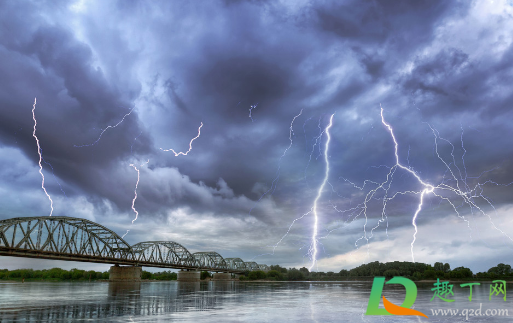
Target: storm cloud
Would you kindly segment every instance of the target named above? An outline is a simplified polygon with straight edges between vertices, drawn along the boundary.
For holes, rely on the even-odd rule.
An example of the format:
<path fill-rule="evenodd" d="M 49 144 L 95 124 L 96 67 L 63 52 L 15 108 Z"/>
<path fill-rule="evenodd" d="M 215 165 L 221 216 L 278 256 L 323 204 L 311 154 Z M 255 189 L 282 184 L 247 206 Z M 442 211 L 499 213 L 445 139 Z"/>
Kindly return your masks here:
<path fill-rule="evenodd" d="M 334 114 L 328 157 L 330 165 L 328 182 L 318 201 L 320 254 L 317 270 L 338 270 L 371 261 L 411 260 L 412 221 L 424 187 L 407 168 L 431 185 L 450 186 L 459 190 L 434 190 L 439 195 L 427 194 L 417 220 L 416 262 L 446 261 L 481 271 L 495 265 L 513 245 L 511 216 L 513 136 L 512 52 L 513 10 L 508 1 L 222 1 L 195 3 L 184 1 L 0 1 L 0 219 L 22 216 L 48 215 L 50 204 L 41 186 L 32 112 L 35 97 L 36 134 L 41 145 L 46 188 L 54 201 L 55 215 L 84 217 L 110 227 L 121 235 L 129 228 L 128 243 L 150 240 L 175 240 L 195 252 L 213 248 L 224 256 L 286 266 L 310 266 L 313 216 L 312 207 L 326 170 L 324 155 L 330 116 Z M 396 164 L 393 138 L 381 119 L 381 107 L 385 121 L 393 127 L 399 161 L 407 169 L 396 169 L 386 191 L 378 188 Z M 177 156 L 167 149 L 185 152 L 202 122 L 201 135 L 193 141 L 189 154 Z M 140 215 L 135 223 L 132 206 L 139 174 L 135 207 Z M 477 262 L 475 249 L 487 260 Z"/>

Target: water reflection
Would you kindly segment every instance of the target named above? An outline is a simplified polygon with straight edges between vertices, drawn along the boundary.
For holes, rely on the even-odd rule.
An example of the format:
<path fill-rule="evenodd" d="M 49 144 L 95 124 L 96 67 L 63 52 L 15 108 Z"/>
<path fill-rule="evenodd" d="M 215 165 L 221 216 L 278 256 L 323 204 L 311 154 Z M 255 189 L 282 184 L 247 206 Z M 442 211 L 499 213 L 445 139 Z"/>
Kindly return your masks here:
<path fill-rule="evenodd" d="M 84 302 L 79 300 L 70 299 L 60 304 L 52 304 L 48 306 L 24 306 L 20 304 L 13 308 L 6 308 L 0 309 L 0 322 L 52 322 L 100 319 L 119 316 L 142 316 L 191 311 L 206 311 L 221 305 L 223 300 L 222 293 L 236 291 L 236 282 L 224 282 L 161 282 L 157 283 L 119 282 L 109 282 L 106 295 L 98 294 Z M 87 284 L 74 284 L 79 288 Z M 41 300 L 48 299 L 50 295 L 45 295 Z M 15 283 L 11 287 L 15 288 Z"/>
<path fill-rule="evenodd" d="M 476 286 L 473 292 L 472 302 L 468 301 L 469 292 L 467 288 L 454 287 L 454 303 L 447 303 L 437 299 L 431 300 L 433 296 L 432 285 L 419 283 L 415 308 L 430 316 L 429 320 L 417 317 L 365 316 L 371 286 L 370 282 L 335 282 L 259 283 L 227 281 L 189 283 L 176 282 L 110 283 L 64 282 L 57 283 L 41 282 L 0 284 L 0 322 L 75 322 L 79 321 L 98 322 L 180 321 L 225 322 L 280 322 L 284 321 L 301 322 L 353 322 L 357 321 L 374 322 L 453 322 L 461 317 L 439 317 L 432 315 L 432 309 L 453 309 L 478 308 L 482 305 L 483 309 L 507 309 L 511 303 L 510 299 L 506 302 L 499 296 L 489 297 L 490 285 L 486 283 Z M 399 304 L 404 300 L 404 288 L 386 284 L 384 291 L 392 302 Z M 509 317 L 483 317 L 470 317 L 471 322 L 509 322 Z M 508 285 L 507 290 L 513 290 L 513 286 Z"/>

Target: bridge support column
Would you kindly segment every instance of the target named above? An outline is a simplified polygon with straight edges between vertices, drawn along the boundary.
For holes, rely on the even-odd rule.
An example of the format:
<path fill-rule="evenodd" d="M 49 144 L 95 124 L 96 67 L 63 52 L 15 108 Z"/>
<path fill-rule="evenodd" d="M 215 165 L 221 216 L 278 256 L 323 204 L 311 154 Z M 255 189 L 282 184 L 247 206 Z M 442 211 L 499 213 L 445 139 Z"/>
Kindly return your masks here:
<path fill-rule="evenodd" d="M 184 270 L 177 272 L 177 281 L 188 282 L 199 282 L 200 280 L 200 272 L 198 271 L 182 271 Z"/>
<path fill-rule="evenodd" d="M 141 281 L 142 267 L 138 266 L 123 266 L 115 265 L 110 268 L 109 275 L 109 281 L 125 282 L 130 281 Z"/>
<path fill-rule="evenodd" d="M 232 280 L 231 273 L 214 273 L 213 276 L 213 280 L 217 281 L 222 280 Z"/>

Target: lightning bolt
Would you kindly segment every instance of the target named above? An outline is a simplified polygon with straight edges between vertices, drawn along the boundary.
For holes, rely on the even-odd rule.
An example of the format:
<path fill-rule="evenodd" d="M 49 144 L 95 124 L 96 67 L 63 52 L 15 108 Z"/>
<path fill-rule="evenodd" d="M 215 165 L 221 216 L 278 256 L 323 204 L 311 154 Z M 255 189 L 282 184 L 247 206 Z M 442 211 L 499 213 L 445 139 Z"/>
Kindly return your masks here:
<path fill-rule="evenodd" d="M 136 137 L 135 137 L 133 142 L 131 146 L 131 155 L 133 152 L 133 147 L 137 139 L 142 135 L 142 130 L 139 135 Z"/>
<path fill-rule="evenodd" d="M 127 114 L 126 113 L 123 117 L 118 123 L 112 126 L 110 125 L 103 129 L 99 136 L 97 140 L 91 144 L 78 145 L 74 145 L 74 147 L 79 147 L 77 148 L 92 146 L 98 143 L 104 133 L 109 129 L 115 128 L 116 127 L 120 125 L 125 119 L 128 116 L 132 113 L 135 108 L 134 106 Z"/>
<path fill-rule="evenodd" d="M 333 118 L 334 114 L 331 114 L 329 125 L 326 127 L 325 132 L 327 136 L 327 140 L 325 146 L 324 156 L 326 165 L 325 172 L 325 176 L 323 181 L 318 190 L 318 192 L 313 204 L 312 211 L 314 218 L 314 224 L 312 236 L 312 243 L 309 252 L 311 255 L 312 263 L 309 269 L 311 271 L 315 265 L 317 260 L 317 255 L 318 251 L 317 248 L 318 220 L 317 205 L 326 184 L 328 180 L 330 167 L 329 166 L 328 153 L 329 145 L 331 138 L 329 131 L 333 124 Z"/>
<path fill-rule="evenodd" d="M 258 106 L 258 102 L 257 104 L 253 105 L 250 106 L 249 113 L 249 118 L 251 118 L 252 122 L 254 121 L 252 117 L 252 109 L 254 109 Z"/>
<path fill-rule="evenodd" d="M 59 186 L 60 189 L 63 194 L 67 197 L 67 196 L 56 176 L 54 170 L 53 166 L 42 157 L 42 161 L 51 168 L 52 172 L 52 174 L 55 180 Z M 42 154 L 42 148 L 41 150 L 41 156 Z"/>
<path fill-rule="evenodd" d="M 511 237 L 494 224 L 492 217 L 481 204 L 483 200 L 486 207 L 490 207 L 496 212 L 491 200 L 483 194 L 485 185 L 508 186 L 513 185 L 513 182 L 508 184 L 500 184 L 490 180 L 482 181 L 471 187 L 467 179 L 474 179 L 479 180 L 484 174 L 493 170 L 488 170 L 475 177 L 468 176 L 464 158 L 467 152 L 463 143 L 463 126 L 460 138 L 463 154 L 461 158 L 462 169 L 457 164 L 455 154 L 455 148 L 450 141 L 441 137 L 437 130 L 427 124 L 434 136 L 435 150 L 436 157 L 442 162 L 446 169 L 439 184 L 434 184 L 422 178 L 410 165 L 410 147 L 408 147 L 407 165 L 402 164 L 399 157 L 399 145 L 392 126 L 385 119 L 384 110 L 381 106 L 380 116 L 382 125 L 389 133 L 394 144 L 394 150 L 395 162 L 393 166 L 380 165 L 371 167 L 377 169 L 386 168 L 388 173 L 384 182 L 378 182 L 366 179 L 360 187 L 344 178 L 345 181 L 361 191 L 368 191 L 364 196 L 363 202 L 341 211 L 329 201 L 337 212 L 352 214 L 344 224 L 350 224 L 362 215 L 366 218 L 363 227 L 364 235 L 355 242 L 356 249 L 359 241 L 365 238 L 369 249 L 369 241 L 373 236 L 373 232 L 379 227 L 381 223 L 386 222 L 388 235 L 387 203 L 401 195 L 415 195 L 419 197 L 411 221 L 414 231 L 410 245 L 410 251 L 413 262 L 415 262 L 414 247 L 419 229 L 417 225 L 418 217 L 425 207 L 425 202 L 428 196 L 432 195 L 440 200 L 440 204 L 445 201 L 451 206 L 457 216 L 467 223 L 468 228 L 472 231 L 469 220 L 458 210 L 465 205 L 469 205 L 472 216 L 478 213 L 487 217 L 494 228 L 510 240 L 513 241 Z M 319 214 L 317 208 L 326 186 L 328 183 L 332 188 L 332 193 L 336 193 L 334 188 L 328 180 L 330 169 L 328 154 L 331 137 L 330 130 L 333 124 L 333 114 L 328 125 L 323 130 L 319 122 L 319 134 L 315 139 L 314 146 L 310 154 L 309 164 L 315 151 L 315 147 L 319 144 L 319 156 L 324 155 L 324 160 L 326 167 L 323 181 L 319 187 L 311 209 L 293 221 L 286 232 L 274 246 L 272 252 L 256 256 L 273 255 L 277 247 L 289 233 L 296 222 L 311 214 L 314 220 L 310 246 L 308 253 L 311 259 L 310 271 L 316 266 L 318 254 L 318 247 L 323 245 L 319 241 L 328 237 L 331 232 L 337 229 L 327 229 L 328 233 L 324 236 L 319 236 Z M 390 192 L 394 176 L 399 171 L 403 171 L 410 176 L 414 177 L 416 182 L 420 184 L 421 189 Z M 367 213 L 370 200 L 376 200 L 382 202 L 381 220 L 368 232 L 369 220 Z M 451 154 L 452 161 L 447 161 L 439 154 L 439 141 L 447 142 L 452 148 Z M 327 138 L 323 155 L 320 142 L 324 133 L 326 133 Z M 278 174 L 271 187 L 264 195 L 274 190 L 279 174 L 279 167 Z M 289 137 L 291 143 L 282 156 L 283 157 L 292 144 L 292 131 L 293 119 Z M 385 193 L 382 197 L 376 196 L 379 190 Z M 462 199 L 461 204 L 455 202 L 455 198 Z M 369 132 L 375 127 L 371 126 Z M 353 205 L 352 200 L 349 205 Z"/>
<path fill-rule="evenodd" d="M 192 138 L 189 144 L 189 150 L 184 153 L 182 152 L 177 153 L 175 150 L 171 149 L 166 149 L 160 148 L 160 150 L 165 151 L 169 151 L 173 152 L 175 156 L 184 155 L 184 156 L 188 154 L 192 149 L 192 142 L 198 138 L 199 138 L 201 133 L 201 129 L 203 125 L 202 121 L 201 124 L 199 128 L 198 129 L 198 134 L 196 137 Z"/>
<path fill-rule="evenodd" d="M 424 195 L 429 193 L 433 193 L 434 187 L 430 184 L 426 183 L 412 170 L 408 167 L 401 165 L 399 161 L 398 150 L 398 144 L 394 134 L 391 126 L 385 121 L 383 113 L 383 109 L 381 106 L 381 118 L 382 122 L 389 131 L 394 142 L 394 152 L 396 159 L 396 163 L 394 167 L 400 168 L 408 172 L 414 176 L 425 188 L 421 191 L 420 200 L 416 211 L 412 219 L 412 224 L 414 227 L 415 231 L 413 235 L 413 240 L 411 243 L 411 250 L 412 258 L 413 262 L 415 262 L 414 258 L 413 247 L 416 240 L 416 236 L 418 232 L 418 228 L 416 224 L 416 221 L 419 213 L 422 209 Z"/>
<path fill-rule="evenodd" d="M 32 114 L 34 122 L 33 132 L 33 136 L 36 140 L 38 150 L 39 160 L 38 162 L 39 166 L 39 173 L 41 174 L 42 178 L 42 182 L 41 186 L 46 195 L 50 201 L 51 206 L 51 210 L 49 216 L 51 216 L 53 212 L 53 201 L 47 191 L 44 185 L 44 181 L 45 181 L 44 175 L 42 171 L 42 156 L 41 149 L 38 137 L 36 135 L 36 130 L 37 122 L 35 116 L 35 110 L 37 98 L 35 98 L 32 111 Z"/>
<path fill-rule="evenodd" d="M 289 145 L 284 151 L 282 155 L 279 159 L 278 166 L 275 179 L 272 181 L 271 186 L 265 193 L 263 193 L 257 201 L 255 205 L 250 209 L 249 214 L 250 216 L 252 211 L 255 208 L 257 203 L 265 196 L 270 192 L 271 192 L 271 196 L 273 194 L 280 176 L 281 163 L 283 158 L 286 154 L 288 150 L 292 147 L 293 141 L 292 137 L 294 136 L 293 126 L 295 119 L 302 115 L 303 109 L 301 109 L 299 114 L 295 116 L 294 117 L 291 122 L 289 129 L 289 139 L 290 143 Z"/>
<path fill-rule="evenodd" d="M 302 219 L 306 216 L 312 213 L 314 214 L 314 229 L 312 235 L 312 243 L 308 253 L 312 255 L 311 257 L 313 261 L 312 267 L 310 269 L 315 265 L 317 254 L 317 246 L 318 240 L 317 238 L 318 224 L 317 203 L 326 184 L 329 172 L 329 163 L 327 157 L 329 143 L 331 138 L 329 132 L 332 125 L 333 115 L 331 115 L 329 125 L 323 130 L 320 125 L 321 119 L 319 119 L 319 126 L 320 131 L 319 135 L 315 138 L 315 142 L 308 162 L 307 169 L 316 146 L 324 133 L 327 133 L 328 140 L 327 140 L 325 148 L 326 176 L 321 186 L 318 191 L 318 194 L 314 202 L 314 206 L 307 212 L 292 221 L 287 230 L 279 240 L 272 248 L 272 253 L 261 254 L 254 257 L 251 260 L 264 255 L 274 255 L 275 251 L 278 246 L 290 232 L 290 231 L 296 222 Z M 294 117 L 289 128 L 289 138 L 290 144 L 285 150 L 280 158 L 276 177 L 272 183 L 271 188 L 260 197 L 259 201 L 267 194 L 272 191 L 271 195 L 274 191 L 279 177 L 281 162 L 282 158 L 286 155 L 287 151 L 292 147 L 293 142 L 292 138 L 294 134 L 293 129 L 294 120 L 302 114 L 303 110 L 301 110 L 299 114 Z M 305 130 L 305 124 L 313 117 L 309 117 L 305 122 L 302 129 Z M 320 154 L 322 154 L 321 150 L 319 148 Z M 306 140 L 306 133 L 305 135 L 305 142 Z"/>
<path fill-rule="evenodd" d="M 511 237 L 495 225 L 491 217 L 478 203 L 476 199 L 481 198 L 491 207 L 496 210 L 490 200 L 482 194 L 483 189 L 482 185 L 489 184 L 507 186 L 512 185 L 513 183 L 505 184 L 499 184 L 492 181 L 487 181 L 484 183 L 479 183 L 473 188 L 469 187 L 467 179 L 473 177 L 468 177 L 464 159 L 466 151 L 463 145 L 463 129 L 461 136 L 461 144 L 463 152 L 462 161 L 464 172 L 457 166 L 454 151 L 454 145 L 447 140 L 440 137 L 439 133 L 432 126 L 428 125 L 434 136 L 435 140 L 435 152 L 438 159 L 447 167 L 440 184 L 435 185 L 427 182 L 420 177 L 411 167 L 401 164 L 398 153 L 399 149 L 398 143 L 391 125 L 385 121 L 384 114 L 384 110 L 381 106 L 381 121 L 384 127 L 388 130 L 394 144 L 394 148 L 395 164 L 391 167 L 381 165 L 375 168 L 385 167 L 389 170 L 385 180 L 381 183 L 365 180 L 361 188 L 346 179 L 343 179 L 359 190 L 364 190 L 367 185 L 376 185 L 375 188 L 369 190 L 365 197 L 364 201 L 356 206 L 342 211 L 333 206 L 337 212 L 350 213 L 356 212 L 356 214 L 351 222 L 357 219 L 362 213 L 365 218 L 363 229 L 364 235 L 355 242 L 355 245 L 358 249 L 358 241 L 365 239 L 368 245 L 369 239 L 373 238 L 373 231 L 379 227 L 382 222 L 387 221 L 388 228 L 388 222 L 386 213 L 387 203 L 395 198 L 396 196 L 410 194 L 419 195 L 419 201 L 411 221 L 414 231 L 410 247 L 411 255 L 413 262 L 415 262 L 414 251 L 414 246 L 418 232 L 417 221 L 419 215 L 423 208 L 426 196 L 431 194 L 440 199 L 440 202 L 445 201 L 451 206 L 458 217 L 467 223 L 468 228 L 470 229 L 470 223 L 458 210 L 459 206 L 449 197 L 445 193 L 453 194 L 462 199 L 461 205 L 469 205 L 472 215 L 476 209 L 480 214 L 487 216 L 493 227 L 500 232 L 510 240 L 513 241 Z M 389 196 L 389 192 L 394 176 L 399 169 L 403 170 L 414 177 L 423 188 L 418 191 L 399 191 Z M 367 214 L 368 204 L 372 199 L 381 200 L 383 204 L 381 219 L 379 219 L 377 225 L 371 229 L 369 236 L 367 233 L 368 219 Z M 444 141 L 452 147 L 451 155 L 452 159 L 451 163 L 446 162 L 439 154 L 438 140 Z M 380 189 L 386 194 L 381 198 L 374 197 Z M 448 185 L 448 180 L 455 182 L 455 185 Z M 474 178 L 479 179 L 484 173 Z M 409 151 L 408 153 L 408 165 L 409 163 Z"/>
<path fill-rule="evenodd" d="M 130 164 L 129 166 L 134 168 L 137 173 L 137 179 L 134 191 L 134 197 L 132 201 L 132 205 L 131 207 L 135 214 L 135 218 L 133 219 L 131 224 L 133 225 L 134 223 L 138 218 L 139 213 L 136 209 L 135 206 L 135 202 L 137 198 L 137 190 L 140 179 L 140 170 L 134 164 Z M 128 228 L 127 231 L 122 237 L 123 238 L 127 235 L 130 230 Z M 147 162 L 143 164 L 140 165 L 140 168 L 141 167 L 149 163 L 149 160 L 147 160 Z"/>

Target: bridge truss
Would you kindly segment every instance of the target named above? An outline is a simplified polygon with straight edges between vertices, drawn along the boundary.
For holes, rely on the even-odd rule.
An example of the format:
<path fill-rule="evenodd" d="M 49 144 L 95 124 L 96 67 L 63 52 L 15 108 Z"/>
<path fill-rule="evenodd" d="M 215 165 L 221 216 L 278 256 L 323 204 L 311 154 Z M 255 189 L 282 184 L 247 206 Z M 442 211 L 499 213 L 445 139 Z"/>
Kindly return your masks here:
<path fill-rule="evenodd" d="M 131 246 L 113 231 L 101 225 L 86 219 L 60 216 L 45 216 L 41 217 L 23 217 L 0 220 L 0 256 L 30 257 L 35 258 L 115 264 L 126 265 L 212 271 L 239 273 L 254 270 L 268 271 L 270 267 L 252 262 L 245 262 L 238 258 L 224 258 L 215 251 L 191 253 L 181 244 L 170 241 L 153 241 L 141 242 Z"/>

